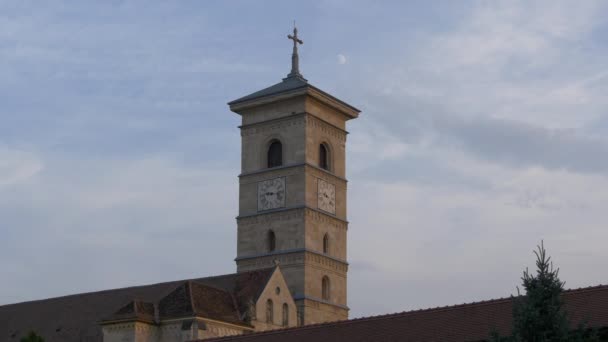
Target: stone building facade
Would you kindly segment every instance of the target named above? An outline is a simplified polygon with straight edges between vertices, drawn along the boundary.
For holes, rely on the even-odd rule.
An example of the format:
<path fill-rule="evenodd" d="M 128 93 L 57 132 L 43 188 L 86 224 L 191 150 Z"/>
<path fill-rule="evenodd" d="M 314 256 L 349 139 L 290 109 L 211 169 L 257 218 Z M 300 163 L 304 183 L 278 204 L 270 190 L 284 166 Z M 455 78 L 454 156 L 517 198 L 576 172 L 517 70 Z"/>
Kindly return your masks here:
<path fill-rule="evenodd" d="M 229 103 L 231 110 L 241 115 L 242 165 L 240 179 L 237 255 L 237 268 L 239 272 L 268 267 L 278 262 L 298 306 L 298 316 L 301 324 L 317 323 L 348 318 L 347 295 L 347 182 L 345 175 L 346 121 L 358 117 L 358 110 L 311 85 L 303 77 L 293 76 L 269 88 Z"/>

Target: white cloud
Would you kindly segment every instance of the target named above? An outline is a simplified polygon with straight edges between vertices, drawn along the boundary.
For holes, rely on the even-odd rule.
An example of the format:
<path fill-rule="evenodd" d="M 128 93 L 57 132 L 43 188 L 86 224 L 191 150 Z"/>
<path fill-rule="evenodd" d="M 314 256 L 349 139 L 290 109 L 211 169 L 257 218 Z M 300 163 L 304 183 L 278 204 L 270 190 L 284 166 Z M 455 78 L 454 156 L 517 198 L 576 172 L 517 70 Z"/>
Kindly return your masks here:
<path fill-rule="evenodd" d="M 4 186 L 12 185 L 24 182 L 33 177 L 43 170 L 44 166 L 43 162 L 34 154 L 20 149 L 15 149 L 0 145 L 0 191 L 3 185 Z"/>
<path fill-rule="evenodd" d="M 0 213 L 3 236 L 0 251 L 0 270 L 11 270 L 11 276 L 1 276 L 5 280 L 0 287 L 0 304 L 94 290 L 232 272 L 234 268 L 233 259 L 236 253 L 231 242 L 236 238 L 237 186 L 232 173 L 210 163 L 187 165 L 169 155 L 158 155 L 126 160 L 71 158 L 46 155 L 47 167 L 46 172 L 39 174 L 35 182 L 13 183 L 10 193 L 0 191 Z M 37 269 L 36 275 L 46 278 L 44 289 L 30 283 L 33 269 Z M 204 251 L 217 258 L 192 258 L 194 251 Z"/>
<path fill-rule="evenodd" d="M 386 181 L 379 177 L 368 176 L 362 178 L 355 175 L 349 179 L 350 210 L 349 251 L 353 266 L 349 275 L 352 306 L 371 308 L 365 314 L 388 312 L 500 297 L 513 293 L 521 271 L 527 266 L 533 267 L 532 248 L 543 239 L 569 287 L 589 286 L 605 282 L 605 276 L 594 271 L 608 256 L 602 242 L 608 238 L 604 225 L 608 218 L 605 208 L 608 198 L 608 179 L 603 175 L 585 175 L 559 170 L 548 170 L 541 168 L 506 168 L 492 163 L 477 160 L 457 151 L 434 148 L 425 152 L 438 162 L 444 161 L 454 174 L 465 174 L 488 186 L 482 188 L 462 186 L 452 181 L 425 184 L 408 180 Z M 372 290 L 387 294 L 372 299 L 364 294 Z M 406 162 L 404 167 L 417 168 L 417 164 Z M 362 268 L 354 267 L 360 264 L 368 266 Z M 423 168 L 418 172 L 430 172 Z M 361 311 L 354 311 L 356 317 Z"/>
<path fill-rule="evenodd" d="M 444 23 L 423 17 L 423 11 L 335 2 L 327 13 L 339 11 L 343 16 L 326 15 L 318 27 L 316 45 L 305 45 L 301 62 L 307 77 L 318 86 L 334 85 L 334 94 L 364 109 L 360 119 L 349 122 L 348 158 L 349 196 L 349 305 L 354 316 L 505 296 L 512 292 L 524 267 L 533 263 L 532 249 L 543 238 L 569 286 L 590 285 L 605 281 L 598 272 L 607 256 L 601 243 L 606 240 L 606 133 L 599 130 L 594 140 L 585 135 L 584 127 L 603 115 L 608 107 L 605 50 L 592 44 L 592 34 L 603 19 L 605 2 L 473 2 L 473 9 L 458 5 L 458 11 L 443 14 Z M 19 115 L 4 115 L 0 135 L 32 144 L 36 149 L 0 147 L 0 238 L 1 303 L 121 286 L 234 271 L 237 199 L 238 139 L 236 116 L 230 117 L 225 102 L 275 81 L 287 71 L 289 54 L 276 27 L 255 25 L 256 35 L 242 34 L 253 27 L 247 20 L 226 27 L 221 6 L 196 8 L 181 4 L 153 4 L 143 9 L 137 4 L 75 6 L 67 3 L 60 10 L 23 7 L 21 15 L 0 16 L 4 80 L 4 107 Z M 331 51 L 339 44 L 349 55 L 338 54 L 334 63 L 315 63 L 316 54 Z M 406 20 L 372 22 L 390 13 L 415 13 Z M 334 66 L 343 62 L 357 68 L 356 72 Z M 264 10 L 260 15 L 276 19 L 276 13 Z M 36 152 L 45 148 L 64 155 Z"/>

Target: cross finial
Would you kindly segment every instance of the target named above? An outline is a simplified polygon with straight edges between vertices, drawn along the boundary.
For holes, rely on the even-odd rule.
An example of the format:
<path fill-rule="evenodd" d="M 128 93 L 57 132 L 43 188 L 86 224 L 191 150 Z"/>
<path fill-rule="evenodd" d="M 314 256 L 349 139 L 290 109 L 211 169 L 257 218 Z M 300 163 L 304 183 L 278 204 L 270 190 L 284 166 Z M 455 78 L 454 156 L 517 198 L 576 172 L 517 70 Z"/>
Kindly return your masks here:
<path fill-rule="evenodd" d="M 303 44 L 303 42 L 297 35 L 297 28 L 295 25 L 295 20 L 294 23 L 293 35 L 288 35 L 287 38 L 294 41 L 293 42 L 292 65 L 291 71 L 288 75 L 288 79 L 290 77 L 302 77 L 299 70 L 298 44 Z"/>

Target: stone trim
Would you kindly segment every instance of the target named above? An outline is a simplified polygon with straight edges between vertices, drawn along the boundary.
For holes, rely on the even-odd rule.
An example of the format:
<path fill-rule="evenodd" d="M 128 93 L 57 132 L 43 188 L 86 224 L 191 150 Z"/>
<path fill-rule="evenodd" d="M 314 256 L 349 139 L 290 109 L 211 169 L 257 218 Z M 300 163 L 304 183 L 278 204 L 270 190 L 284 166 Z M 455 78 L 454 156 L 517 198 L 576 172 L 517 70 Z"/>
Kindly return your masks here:
<path fill-rule="evenodd" d="M 339 259 L 316 253 L 309 252 L 305 254 L 305 260 L 311 263 L 311 266 L 320 269 L 326 269 L 328 268 L 335 272 L 337 272 L 340 277 L 346 277 L 346 273 L 348 272 L 348 263 Z"/>
<path fill-rule="evenodd" d="M 241 329 L 246 329 L 251 330 L 255 329 L 251 326 L 246 324 L 241 325 L 222 321 L 215 320 L 208 318 L 200 316 L 185 316 L 185 317 L 166 319 L 168 320 L 162 320 L 160 324 L 175 323 L 182 322 L 186 320 L 192 320 L 200 322 L 210 322 L 216 324 L 224 325 Z"/>
<path fill-rule="evenodd" d="M 300 175 L 303 173 L 300 171 L 303 164 L 299 163 L 300 164 L 291 164 L 277 167 L 273 168 L 269 168 L 259 171 L 254 171 L 239 175 L 239 184 L 247 184 L 254 183 L 268 179 L 280 177 L 285 176 L 293 176 Z"/>
<path fill-rule="evenodd" d="M 261 254 L 238 257 L 234 259 L 237 263 L 237 266 L 246 268 L 255 267 L 270 267 L 275 265 L 275 260 L 279 262 L 279 265 L 287 266 L 295 264 L 303 264 L 308 261 L 311 267 L 315 267 L 336 272 L 341 276 L 348 271 L 349 265 L 347 261 L 304 248 L 293 249 Z"/>
<path fill-rule="evenodd" d="M 202 321 L 206 323 L 209 322 L 219 325 L 228 326 L 236 329 L 240 329 L 254 331 L 253 327 L 249 325 L 240 325 L 211 319 L 207 318 L 201 318 Z"/>
<path fill-rule="evenodd" d="M 260 257 L 256 257 L 244 258 L 243 257 L 234 259 L 236 260 L 238 272 L 242 269 L 247 270 L 251 270 L 263 268 L 267 268 L 276 266 L 275 260 L 279 260 L 279 265 L 284 269 L 297 264 L 301 264 L 303 265 L 305 258 L 303 253 L 281 253 L 274 255 L 269 255 Z"/>
<path fill-rule="evenodd" d="M 277 251 L 272 252 L 253 255 L 238 257 L 233 260 L 237 261 L 244 260 L 263 257 L 286 254 L 305 252 L 317 255 L 318 256 L 330 259 L 343 264 L 348 265 L 347 261 L 334 257 L 312 250 L 305 248 L 296 248 L 298 249 L 293 249 Z"/>
<path fill-rule="evenodd" d="M 272 168 L 267 168 L 260 170 L 241 173 L 238 177 L 241 178 L 259 174 L 292 168 L 303 167 L 310 167 L 316 170 L 321 172 L 321 174 L 328 176 L 347 183 L 348 181 L 347 179 L 339 176 L 327 170 L 321 168 L 315 165 L 305 162 L 301 163 L 290 164 Z"/>
<path fill-rule="evenodd" d="M 307 114 L 306 119 L 306 124 L 311 127 L 319 129 L 320 131 L 336 138 L 341 142 L 346 142 L 346 137 L 348 132 L 320 118 L 314 114 L 310 113 L 305 113 Z"/>
<path fill-rule="evenodd" d="M 307 113 L 295 113 L 287 116 L 264 121 L 251 124 L 238 126 L 241 130 L 241 135 L 242 137 L 256 134 L 263 133 L 273 130 L 280 130 L 286 127 L 306 125 L 305 114 Z"/>
<path fill-rule="evenodd" d="M 106 325 L 123 324 L 127 324 L 131 323 L 133 324 L 140 323 L 149 325 L 153 326 L 157 326 L 158 324 L 157 322 L 144 320 L 137 318 L 127 318 L 123 319 L 113 320 L 102 321 L 98 323 L 103 326 Z"/>
<path fill-rule="evenodd" d="M 305 215 L 313 219 L 326 223 L 334 224 L 336 227 L 346 229 L 349 222 L 333 215 L 312 207 L 303 205 L 305 206 L 298 206 L 274 209 L 253 214 L 237 216 L 237 223 L 245 225 L 263 223 L 267 223 L 278 218 L 275 216 L 278 216 L 282 219 L 290 219 L 303 217 Z M 306 209 L 304 212 L 299 209 Z M 289 212 L 293 212 L 290 216 Z M 280 216 L 277 214 L 284 214 Z M 268 217 L 272 215 L 273 217 Z"/>
<path fill-rule="evenodd" d="M 319 303 L 337 307 L 342 308 L 340 309 L 351 310 L 348 306 L 331 302 L 316 297 L 304 295 L 303 294 L 299 294 L 294 296 L 294 301 L 307 300 Z"/>
<path fill-rule="evenodd" d="M 305 167 L 307 167 L 312 168 L 312 169 L 317 171 L 317 174 L 314 174 L 314 171 L 310 173 L 317 178 L 323 178 L 323 176 L 329 176 L 329 178 L 334 178 L 334 179 L 339 181 L 344 182 L 344 187 L 346 187 L 346 183 L 349 181 L 345 178 L 338 176 L 330 171 L 327 170 L 319 167 L 315 165 L 308 163 L 304 163 Z"/>
<path fill-rule="evenodd" d="M 335 129 L 340 132 L 345 136 L 349 134 L 351 134 L 350 133 L 342 128 L 331 123 L 327 121 L 313 113 L 309 112 L 305 112 L 306 115 L 307 113 L 309 117 L 312 117 L 317 120 Z"/>
<path fill-rule="evenodd" d="M 123 322 L 117 321 L 114 323 L 102 323 L 104 329 L 108 331 L 112 331 L 121 330 L 128 328 L 135 328 L 137 322 L 132 321 L 130 322 Z"/>
<path fill-rule="evenodd" d="M 289 207 L 273 209 L 253 214 L 238 216 L 236 218 L 238 224 L 249 225 L 257 224 L 261 223 L 266 224 L 273 220 L 279 219 L 286 220 L 305 217 L 303 211 L 298 209 L 304 209 L 306 206 L 296 206 L 294 207 Z"/>
<path fill-rule="evenodd" d="M 324 224 L 328 224 L 340 229 L 348 230 L 348 221 L 336 217 L 336 216 L 316 208 L 307 207 L 306 209 L 310 209 L 305 211 L 306 217 L 320 223 Z"/>
<path fill-rule="evenodd" d="M 232 111 L 241 114 L 238 112 L 246 109 L 265 105 L 295 97 L 302 96 L 309 96 L 316 99 L 320 102 L 337 110 L 346 117 L 346 120 L 357 118 L 360 112 L 360 110 L 309 84 L 290 90 L 267 95 L 236 103 L 232 102 L 229 104 Z"/>

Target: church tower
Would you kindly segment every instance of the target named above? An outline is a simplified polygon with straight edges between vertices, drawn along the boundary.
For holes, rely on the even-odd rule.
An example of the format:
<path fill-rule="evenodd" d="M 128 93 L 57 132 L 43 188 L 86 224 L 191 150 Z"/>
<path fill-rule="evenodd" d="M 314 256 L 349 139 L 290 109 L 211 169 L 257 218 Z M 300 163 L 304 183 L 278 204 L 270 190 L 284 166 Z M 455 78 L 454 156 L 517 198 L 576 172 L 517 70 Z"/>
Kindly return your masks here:
<path fill-rule="evenodd" d="M 299 324 L 308 324 L 348 319 L 347 294 L 347 182 L 345 172 L 346 121 L 359 117 L 359 110 L 310 84 L 299 71 L 298 44 L 302 44 L 294 27 L 293 35 L 287 35 L 293 42 L 292 71 L 279 83 L 228 103 L 230 109 L 241 116 L 242 158 L 240 174 L 237 257 L 237 271 L 242 272 L 279 265 L 297 305 Z"/>

